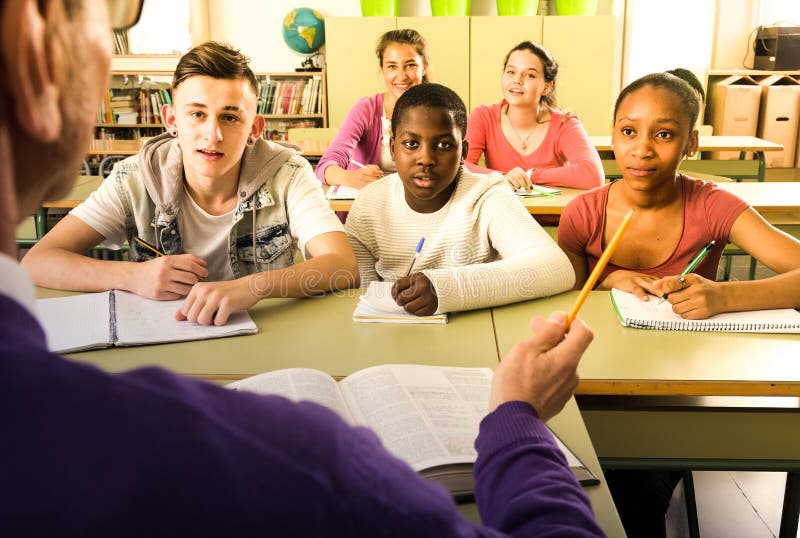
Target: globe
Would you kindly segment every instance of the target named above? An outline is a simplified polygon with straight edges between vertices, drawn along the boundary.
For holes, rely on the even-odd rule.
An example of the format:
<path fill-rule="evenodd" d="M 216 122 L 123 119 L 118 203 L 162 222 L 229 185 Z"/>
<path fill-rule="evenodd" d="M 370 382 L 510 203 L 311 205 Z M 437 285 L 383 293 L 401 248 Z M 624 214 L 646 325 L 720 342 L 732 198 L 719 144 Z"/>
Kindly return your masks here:
<path fill-rule="evenodd" d="M 310 8 L 301 7 L 294 9 L 287 14 L 283 21 L 282 34 L 284 40 L 289 47 L 294 51 L 301 54 L 311 54 L 316 53 L 325 42 L 324 20 L 321 14 L 315 10 Z"/>

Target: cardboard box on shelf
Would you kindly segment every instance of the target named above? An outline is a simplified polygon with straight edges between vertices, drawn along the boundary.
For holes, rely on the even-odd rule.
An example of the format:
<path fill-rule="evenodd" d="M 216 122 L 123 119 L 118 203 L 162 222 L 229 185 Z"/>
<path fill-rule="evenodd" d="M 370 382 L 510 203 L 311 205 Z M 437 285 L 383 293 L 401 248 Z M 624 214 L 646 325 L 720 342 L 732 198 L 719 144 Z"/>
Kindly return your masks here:
<path fill-rule="evenodd" d="M 762 92 L 759 123 L 757 132 L 759 137 L 785 146 L 782 151 L 765 152 L 766 162 L 767 167 L 793 167 L 795 163 L 795 150 L 798 134 L 798 125 L 800 121 L 800 82 L 787 75 L 772 75 L 758 81 L 762 88 Z"/>
<path fill-rule="evenodd" d="M 712 125 L 714 135 L 743 136 L 756 136 L 757 130 L 762 88 L 754 79 L 744 75 L 732 75 L 713 84 L 709 93 L 706 122 Z M 739 159 L 739 153 L 731 150 L 711 153 L 711 159 Z"/>

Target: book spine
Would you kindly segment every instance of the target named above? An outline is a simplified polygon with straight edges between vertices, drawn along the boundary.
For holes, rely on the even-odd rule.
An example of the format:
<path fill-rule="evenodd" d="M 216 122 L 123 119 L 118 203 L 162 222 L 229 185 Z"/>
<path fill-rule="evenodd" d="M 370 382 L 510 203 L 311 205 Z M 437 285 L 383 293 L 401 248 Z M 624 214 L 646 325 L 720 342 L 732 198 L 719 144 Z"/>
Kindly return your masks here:
<path fill-rule="evenodd" d="M 115 291 L 111 290 L 109 293 L 109 342 L 114 346 L 117 342 L 117 336 L 116 301 Z"/>

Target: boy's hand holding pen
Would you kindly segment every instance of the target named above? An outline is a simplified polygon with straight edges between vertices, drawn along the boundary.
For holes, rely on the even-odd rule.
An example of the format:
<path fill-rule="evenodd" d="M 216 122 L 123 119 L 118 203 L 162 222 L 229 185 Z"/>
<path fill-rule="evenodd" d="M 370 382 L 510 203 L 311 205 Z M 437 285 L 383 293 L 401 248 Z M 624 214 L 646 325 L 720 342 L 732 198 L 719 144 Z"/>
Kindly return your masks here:
<path fill-rule="evenodd" d="M 160 300 L 173 300 L 187 295 L 194 284 L 207 278 L 208 274 L 205 260 L 191 254 L 167 255 L 160 249 L 136 236 L 133 240 L 132 248 L 142 249 L 152 253 L 157 257 L 146 262 L 134 264 L 129 285 L 125 287 L 130 291 L 149 298 Z"/>
<path fill-rule="evenodd" d="M 431 315 L 435 313 L 438 307 L 438 297 L 430 280 L 422 273 L 412 273 L 412 272 L 426 239 L 422 237 L 418 243 L 411 261 L 405 275 L 398 280 L 392 288 L 392 296 L 398 305 L 403 307 L 409 313 L 420 316 Z"/>

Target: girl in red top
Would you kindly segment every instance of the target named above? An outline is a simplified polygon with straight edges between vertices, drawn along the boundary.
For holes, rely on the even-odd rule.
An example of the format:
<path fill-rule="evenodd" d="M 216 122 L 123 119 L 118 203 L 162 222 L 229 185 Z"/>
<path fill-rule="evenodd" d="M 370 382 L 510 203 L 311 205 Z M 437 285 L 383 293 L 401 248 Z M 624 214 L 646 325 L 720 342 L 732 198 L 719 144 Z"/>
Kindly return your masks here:
<path fill-rule="evenodd" d="M 622 91 L 615 105 L 612 142 L 616 160 L 623 174 L 622 179 L 579 196 L 564 209 L 559 228 L 559 242 L 571 260 L 576 273 L 576 287 L 581 287 L 604 247 L 630 207 L 636 209 L 635 219 L 599 280 L 598 289 L 618 288 L 648 300 L 648 293 L 657 296 L 667 294 L 675 312 L 688 319 L 703 319 L 722 312 L 800 307 L 800 241 L 776 229 L 743 201 L 715 185 L 677 173 L 677 167 L 684 157 L 698 151 L 698 132 L 693 127 L 699 113 L 699 96 L 685 81 L 668 73 L 655 73 L 636 80 Z M 779 275 L 754 281 L 715 282 L 715 278 L 722 251 L 730 240 Z M 702 263 L 682 281 L 678 276 L 700 250 L 713 239 L 716 245 Z"/>

